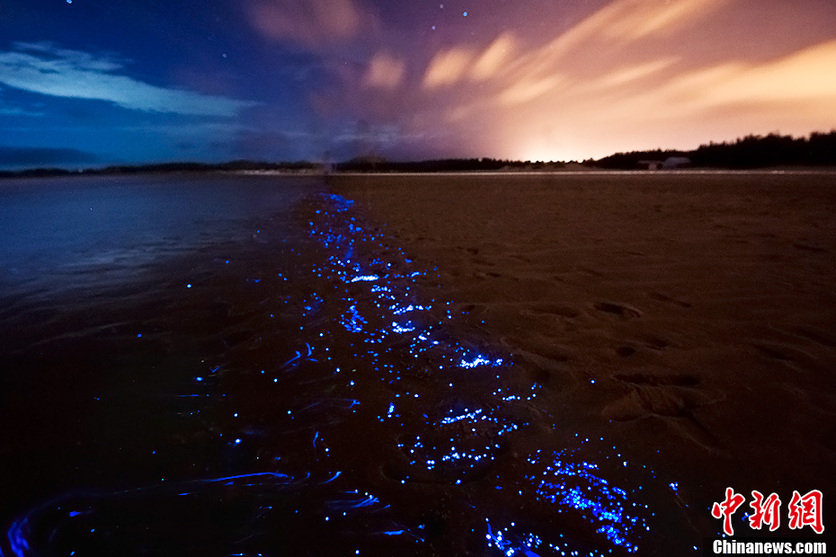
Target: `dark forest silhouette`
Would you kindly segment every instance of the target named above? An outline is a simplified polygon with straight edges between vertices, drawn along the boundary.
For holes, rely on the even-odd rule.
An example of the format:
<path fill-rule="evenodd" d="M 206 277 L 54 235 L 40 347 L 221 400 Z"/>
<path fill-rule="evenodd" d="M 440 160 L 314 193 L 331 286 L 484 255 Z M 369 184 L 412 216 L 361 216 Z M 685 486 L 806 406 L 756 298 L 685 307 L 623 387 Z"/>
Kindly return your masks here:
<path fill-rule="evenodd" d="M 738 169 L 753 169 L 773 167 L 836 167 L 836 130 L 827 133 L 815 132 L 806 137 L 797 138 L 773 133 L 765 136 L 749 135 L 731 142 L 711 143 L 690 151 L 661 149 L 618 153 L 597 160 L 591 159 L 578 163 L 572 162 L 572 168 L 631 170 L 653 168 L 670 159 L 687 159 L 687 166 L 697 168 Z M 405 162 L 389 161 L 376 157 L 364 157 L 336 164 L 334 170 L 346 172 L 430 172 L 559 170 L 568 167 L 565 162 L 518 161 L 484 158 L 458 158 Z M 46 176 L 78 174 L 118 174 L 257 170 L 295 172 L 316 172 L 322 169 L 320 164 L 304 161 L 277 163 L 240 160 L 217 164 L 190 162 L 176 162 L 130 166 L 112 166 L 104 168 L 80 170 L 69 170 L 58 168 L 43 168 L 0 172 L 0 177 Z"/>
<path fill-rule="evenodd" d="M 596 161 L 585 161 L 584 164 L 601 168 L 630 170 L 640 168 L 643 161 L 654 160 L 664 161 L 670 157 L 687 157 L 690 161 L 690 166 L 702 168 L 741 169 L 750 169 L 786 166 L 836 166 L 836 130 L 828 133 L 813 132 L 809 137 L 796 138 L 772 133 L 765 136 L 749 135 L 733 142 L 713 143 L 702 145 L 693 151 L 667 150 L 639 151 L 614 154 Z"/>

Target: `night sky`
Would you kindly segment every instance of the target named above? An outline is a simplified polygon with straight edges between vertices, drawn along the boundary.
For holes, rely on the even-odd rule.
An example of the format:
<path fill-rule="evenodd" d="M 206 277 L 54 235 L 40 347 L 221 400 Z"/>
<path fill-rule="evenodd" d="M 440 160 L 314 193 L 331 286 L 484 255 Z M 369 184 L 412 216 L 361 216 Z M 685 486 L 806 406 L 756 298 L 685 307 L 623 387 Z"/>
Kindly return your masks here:
<path fill-rule="evenodd" d="M 396 159 L 481 156 L 528 160 L 577 160 L 623 151 L 658 147 L 687 149 L 752 133 L 805 134 L 836 129 L 836 2 L 829 0 L 183 0 L 0 0 L 0 167 L 85 167 L 167 161 L 283 160 L 318 159 L 325 153 L 338 160 L 366 154 Z"/>

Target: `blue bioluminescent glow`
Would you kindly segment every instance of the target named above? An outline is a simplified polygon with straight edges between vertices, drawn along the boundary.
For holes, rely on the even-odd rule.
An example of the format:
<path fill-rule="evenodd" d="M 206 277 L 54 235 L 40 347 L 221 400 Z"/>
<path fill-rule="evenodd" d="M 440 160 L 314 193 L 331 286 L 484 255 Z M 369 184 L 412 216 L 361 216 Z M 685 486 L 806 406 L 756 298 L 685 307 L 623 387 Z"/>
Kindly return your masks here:
<path fill-rule="evenodd" d="M 396 333 L 401 334 L 407 333 L 415 331 L 416 326 L 410 322 L 407 322 L 404 326 L 396 322 L 392 322 L 391 326 L 391 330 Z"/>
<path fill-rule="evenodd" d="M 189 386 L 201 392 L 180 395 L 191 404 L 222 404 L 219 413 L 191 406 L 183 416 L 202 419 L 224 454 L 224 471 L 252 472 L 187 482 L 159 482 L 179 498 L 197 498 L 213 485 L 256 494 L 256 516 L 269 516 L 269 508 L 282 506 L 270 498 L 289 490 L 317 494 L 318 508 L 307 510 L 319 529 L 327 522 L 329 536 L 343 528 L 365 528 L 381 543 L 419 544 L 430 538 L 422 524 L 385 514 L 396 509 L 412 511 L 409 504 L 430 485 L 452 501 L 465 501 L 457 511 L 478 544 L 486 542 L 489 556 L 601 556 L 636 552 L 654 514 L 642 499 L 642 487 L 612 476 L 612 464 L 629 470 L 626 458 L 588 449 L 587 438 L 549 452 L 545 444 L 564 437 L 544 435 L 544 446 L 532 453 L 532 438 L 549 428 L 561 432 L 561 417 L 541 384 L 508 353 L 484 338 L 485 322 L 475 326 L 467 311 L 454 302 L 438 299 L 438 269 L 424 268 L 375 227 L 366 224 L 354 202 L 336 194 L 314 196 L 309 203 L 305 249 L 291 248 L 296 266 L 274 273 L 263 271 L 245 287 L 259 300 L 263 328 L 245 342 L 233 344 L 222 360 L 200 364 L 210 372 L 191 372 Z M 31 557 L 29 519 L 42 513 L 38 509 L 14 523 L 7 535 L 13 556 Z M 373 474 L 357 463 L 358 450 L 380 459 Z M 68 506 L 64 516 L 77 521 L 86 520 L 87 506 Z M 558 531 L 564 515 L 580 534 L 575 538 Z M 353 515 L 380 518 L 372 527 L 350 521 Z M 369 484 L 369 475 L 386 486 L 385 491 Z M 131 490 L 112 496 L 140 495 L 148 490 Z M 353 545 L 345 553 L 373 554 Z M 294 477 L 276 470 L 310 471 Z M 528 519 L 532 516 L 550 517 L 548 524 Z M 679 483 L 663 486 L 677 495 Z M 244 351 L 249 357 L 236 361 L 235 353 Z M 353 529 L 348 538 L 363 538 Z"/>
<path fill-rule="evenodd" d="M 519 418 L 527 404 L 534 402 L 542 386 L 536 383 L 511 386 L 506 379 L 513 357 L 466 344 L 449 333 L 448 326 L 457 317 L 449 301 L 439 303 L 434 297 L 422 298 L 432 288 L 430 272 L 414 267 L 414 260 L 406 257 L 401 249 L 387 244 L 387 239 L 372 227 L 359 225 L 351 202 L 337 195 L 329 194 L 311 223 L 310 235 L 331 253 L 326 264 L 313 270 L 336 285 L 343 329 L 358 336 L 356 357 L 383 382 L 396 389 L 397 409 L 394 400 L 378 418 L 416 433 L 402 436 L 397 446 L 408 458 L 418 473 L 440 474 L 439 478 L 457 485 L 475 472 L 484 473 L 501 453 L 504 440 L 529 422 Z M 547 465 L 539 453 L 525 460 L 540 472 L 524 476 L 532 488 L 527 492 L 538 501 L 584 516 L 596 534 L 612 546 L 633 552 L 646 521 L 632 503 L 626 505 L 627 492 L 609 484 L 590 461 L 572 461 L 564 451 Z M 425 398 L 397 386 L 407 376 L 436 377 L 454 392 L 457 381 L 442 379 L 447 373 L 452 379 L 459 369 L 479 374 L 480 384 L 494 403 L 452 407 L 440 413 L 437 408 L 423 406 Z M 534 533 L 520 535 L 512 546 L 499 530 L 488 535 L 491 546 L 505 554 L 533 555 L 536 548 L 572 552 L 569 542 L 542 545 Z"/>
<path fill-rule="evenodd" d="M 492 360 L 485 357 L 481 355 L 477 355 L 477 356 L 469 361 L 463 358 L 458 365 L 463 368 L 470 369 L 480 366 L 499 366 L 503 364 L 503 360 L 499 358 Z"/>
<path fill-rule="evenodd" d="M 638 548 L 633 539 L 650 529 L 642 511 L 647 511 L 647 505 L 638 505 L 629 499 L 628 493 L 624 489 L 614 486 L 600 475 L 598 464 L 586 461 L 573 459 L 571 453 L 561 451 L 553 454 L 548 461 L 538 455 L 529 459 L 532 464 L 545 463 L 541 473 L 526 476 L 534 487 L 536 496 L 540 499 L 563 508 L 577 511 L 597 527 L 596 531 L 606 537 L 613 545 L 622 547 L 629 552 L 636 552 Z"/>
<path fill-rule="evenodd" d="M 381 502 L 378 498 L 367 493 L 360 494 L 359 491 L 346 492 L 343 499 L 329 501 L 327 504 L 328 508 L 337 511 L 341 511 L 349 509 L 356 509 L 370 507 L 376 505 Z"/>
<path fill-rule="evenodd" d="M 350 283 L 359 282 L 372 282 L 380 280 L 380 276 L 372 274 L 373 275 L 368 275 L 354 276 L 346 281 Z"/>

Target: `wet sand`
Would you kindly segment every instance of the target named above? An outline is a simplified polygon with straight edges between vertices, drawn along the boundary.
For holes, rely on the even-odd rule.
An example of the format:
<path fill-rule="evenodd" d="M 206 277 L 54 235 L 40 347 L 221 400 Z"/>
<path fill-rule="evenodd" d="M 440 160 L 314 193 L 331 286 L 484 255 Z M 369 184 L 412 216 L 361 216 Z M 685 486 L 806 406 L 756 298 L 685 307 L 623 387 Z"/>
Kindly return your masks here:
<path fill-rule="evenodd" d="M 787 506 L 792 490 L 832 492 L 834 457 L 834 309 L 836 186 L 834 175 L 678 174 L 339 176 L 328 181 L 243 176 L 249 208 L 221 224 L 185 209 L 176 217 L 197 223 L 198 236 L 173 236 L 167 227 L 98 258 L 100 237 L 51 283 L 37 279 L 4 292 L 0 451 L 2 554 L 249 554 L 496 555 L 514 552 L 667 555 L 696 553 L 722 526 L 708 511 L 730 485 L 738 492 L 777 492 Z M 287 192 L 287 205 L 252 203 L 273 191 Z M 161 191 L 183 186 L 179 177 Z"/>
<path fill-rule="evenodd" d="M 479 318 L 527 370 L 545 383 L 548 403 L 564 426 L 611 440 L 641 461 L 679 480 L 681 498 L 691 504 L 690 520 L 702 528 L 716 527 L 705 508 L 722 499 L 726 485 L 747 494 L 753 489 L 778 493 L 786 500 L 793 490 L 832 492 L 836 452 L 836 291 L 836 175 L 832 173 L 763 173 L 662 173 L 501 176 L 354 176 L 335 179 L 334 190 L 361 203 L 415 257 L 438 266 L 444 295 Z"/>

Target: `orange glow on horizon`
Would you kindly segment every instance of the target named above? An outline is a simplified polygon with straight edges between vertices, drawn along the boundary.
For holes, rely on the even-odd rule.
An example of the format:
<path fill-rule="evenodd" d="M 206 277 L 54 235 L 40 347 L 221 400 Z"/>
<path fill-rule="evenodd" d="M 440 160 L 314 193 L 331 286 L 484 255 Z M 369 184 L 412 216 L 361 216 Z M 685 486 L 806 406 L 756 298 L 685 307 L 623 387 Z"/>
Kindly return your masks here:
<path fill-rule="evenodd" d="M 497 93 L 482 96 L 483 113 L 493 114 L 500 150 L 512 158 L 527 160 L 579 160 L 602 157 L 616 152 L 659 148 L 690 149 L 711 141 L 731 140 L 748 134 L 777 132 L 801 136 L 817 130 L 825 131 L 836 128 L 836 41 L 821 43 L 772 59 L 756 62 L 738 59 L 732 51 L 723 62 L 703 63 L 695 47 L 679 36 L 692 37 L 695 24 L 705 25 L 706 12 L 693 19 L 699 5 L 713 10 L 721 17 L 726 0 L 693 0 L 669 14 L 667 5 L 653 0 L 625 0 L 613 3 L 563 35 L 518 59 L 511 71 L 496 75 Z M 629 8 L 636 9 L 630 15 L 634 20 L 640 16 L 651 22 L 635 32 L 627 32 L 624 21 L 615 18 Z M 611 56 L 613 37 L 622 39 L 624 52 Z M 678 26 L 681 36 L 661 25 Z"/>
<path fill-rule="evenodd" d="M 435 35 L 422 35 L 423 43 L 395 42 L 380 32 L 380 19 L 363 0 L 340 0 L 341 10 L 352 15 L 350 22 L 364 21 L 367 28 L 337 24 L 329 14 L 315 8 L 307 20 L 291 29 L 285 21 L 274 23 L 282 7 L 294 5 L 287 0 L 252 0 L 273 8 L 263 22 L 274 36 L 295 35 L 303 45 L 312 38 L 311 28 L 331 29 L 334 36 L 368 55 L 365 60 L 347 62 L 341 55 L 332 66 L 340 83 L 331 90 L 312 93 L 317 110 L 340 114 L 349 113 L 379 129 L 386 145 L 423 145 L 437 150 L 438 156 L 485 156 L 531 160 L 580 160 L 603 157 L 616 152 L 659 148 L 691 149 L 708 142 L 732 140 L 745 135 L 777 132 L 799 136 L 836 127 L 836 6 L 816 0 L 796 0 L 789 9 L 786 4 L 740 0 L 614 0 L 566 29 L 541 25 L 496 26 L 483 32 L 479 26 L 470 27 L 471 17 L 458 28 L 463 31 L 435 40 Z M 281 16 L 299 16 L 295 7 Z M 554 14 L 542 13 L 543 21 Z M 314 8 L 326 0 L 315 0 Z"/>

